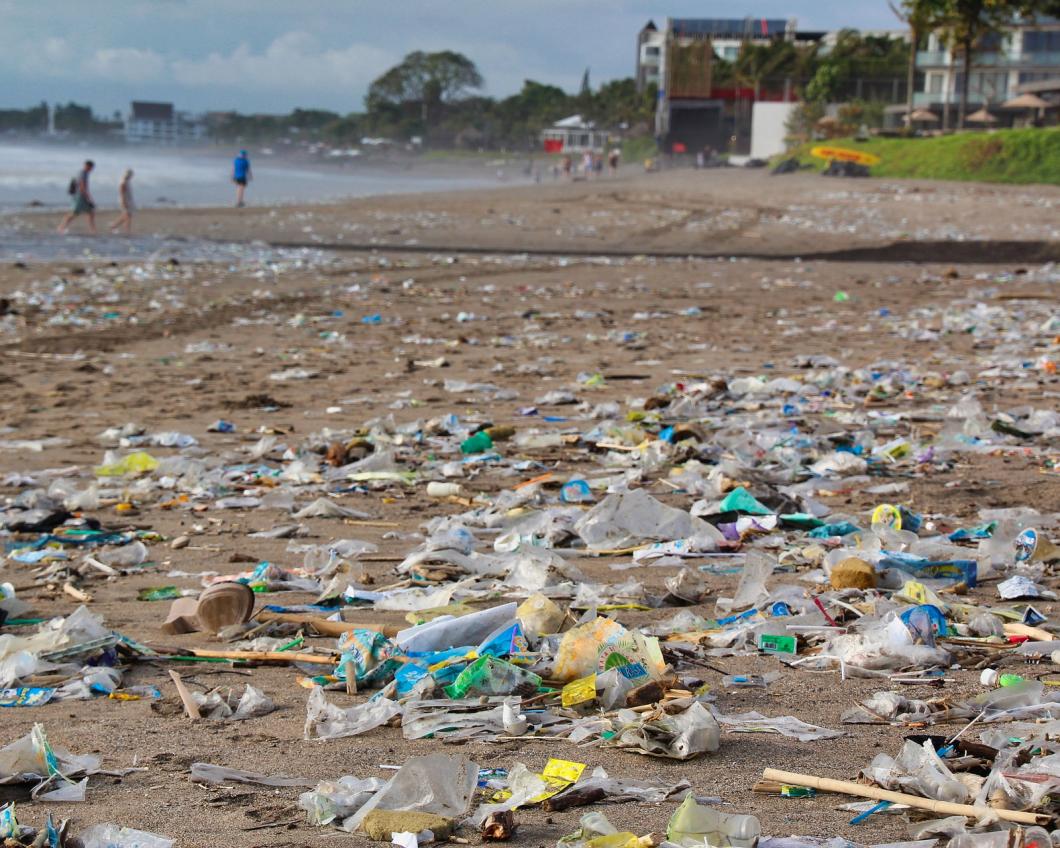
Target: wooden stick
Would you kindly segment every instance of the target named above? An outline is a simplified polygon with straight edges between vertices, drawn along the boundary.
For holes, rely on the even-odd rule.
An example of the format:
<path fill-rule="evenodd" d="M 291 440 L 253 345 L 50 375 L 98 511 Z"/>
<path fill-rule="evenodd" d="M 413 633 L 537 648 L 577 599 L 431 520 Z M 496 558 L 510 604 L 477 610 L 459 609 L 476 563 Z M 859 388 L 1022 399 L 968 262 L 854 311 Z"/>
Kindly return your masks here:
<path fill-rule="evenodd" d="M 175 685 L 178 694 L 183 704 L 189 718 L 193 721 L 199 720 L 201 716 L 198 706 L 191 696 L 180 675 L 175 670 L 169 670 L 169 674 Z"/>
<path fill-rule="evenodd" d="M 1003 624 L 1003 630 L 1006 635 L 1026 636 L 1037 641 L 1042 641 L 1046 642 L 1055 640 L 1057 638 L 1051 633 L 1041 628 L 1027 625 L 1020 622 L 1007 622 Z"/>
<path fill-rule="evenodd" d="M 306 625 L 312 627 L 316 632 L 326 636 L 340 636 L 347 632 L 357 629 L 363 629 L 377 631 L 388 637 L 393 637 L 403 628 L 398 625 L 390 625 L 366 623 L 358 623 L 334 621 L 315 616 L 295 613 L 279 613 L 263 610 L 256 615 L 257 620 L 264 622 L 275 621 Z"/>
<path fill-rule="evenodd" d="M 189 651 L 190 655 L 197 657 L 227 659 L 254 662 L 273 662 L 290 663 L 301 662 L 325 665 L 335 665 L 337 655 L 324 655 L 303 653 L 268 651 L 229 651 L 196 649 Z"/>
<path fill-rule="evenodd" d="M 92 600 L 92 596 L 79 589 L 69 582 L 63 584 L 63 592 L 81 603 L 90 603 Z"/>
<path fill-rule="evenodd" d="M 945 815 L 962 815 L 973 819 L 993 814 L 1002 820 L 1025 824 L 1046 824 L 1052 819 L 1048 815 L 939 801 L 852 782 L 767 768 L 763 772 L 763 780 L 810 787 L 826 791 L 901 804 Z"/>

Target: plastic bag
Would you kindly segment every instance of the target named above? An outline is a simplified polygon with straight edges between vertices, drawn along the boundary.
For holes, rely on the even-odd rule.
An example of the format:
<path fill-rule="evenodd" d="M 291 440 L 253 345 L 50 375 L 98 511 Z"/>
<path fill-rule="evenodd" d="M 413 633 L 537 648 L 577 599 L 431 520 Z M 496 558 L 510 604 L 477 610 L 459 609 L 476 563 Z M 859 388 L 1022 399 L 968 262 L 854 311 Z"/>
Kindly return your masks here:
<path fill-rule="evenodd" d="M 479 658 L 466 667 L 449 686 L 444 689 L 446 696 L 455 699 L 461 699 L 466 697 L 508 695 L 531 696 L 537 694 L 542 684 L 542 679 L 538 675 L 498 658 L 486 655 Z"/>
<path fill-rule="evenodd" d="M 699 754 L 716 752 L 720 745 L 720 727 L 711 713 L 698 702 L 694 702 L 683 712 L 672 716 L 667 714 L 642 716 L 628 710 L 619 711 L 617 720 L 619 728 L 608 744 L 636 749 L 649 755 L 681 760 L 686 760 Z"/>
<path fill-rule="evenodd" d="M 539 593 L 535 593 L 517 607 L 517 618 L 521 622 L 524 634 L 528 637 L 532 638 L 557 632 L 565 619 L 565 613 L 554 601 Z"/>
<path fill-rule="evenodd" d="M 479 767 L 466 758 L 435 754 L 409 758 L 393 777 L 379 791 L 342 825 L 343 829 L 352 832 L 357 830 L 364 817 L 374 809 L 426 812 L 450 818 L 460 818 L 467 814 L 477 784 Z"/>
<path fill-rule="evenodd" d="M 597 671 L 605 671 L 611 668 L 634 666 L 636 671 L 627 670 L 627 676 L 649 676 L 657 678 L 664 672 L 665 666 L 657 639 L 643 635 L 638 631 L 629 631 L 613 620 L 600 617 L 567 631 L 561 640 L 552 675 L 558 680 L 569 681 L 585 677 Z"/>
<path fill-rule="evenodd" d="M 119 826 L 112 824 L 96 824 L 81 832 L 78 836 L 83 848 L 171 848 L 174 844 L 174 840 L 152 833 Z"/>
<path fill-rule="evenodd" d="M 402 706 L 396 702 L 385 698 L 376 698 L 344 710 L 327 702 L 322 687 L 315 686 L 309 696 L 307 707 L 307 717 L 304 729 L 304 738 L 309 739 L 326 740 L 362 734 L 384 724 L 394 717 L 402 713 Z"/>
<path fill-rule="evenodd" d="M 626 548 L 647 541 L 669 541 L 697 536 L 712 537 L 720 542 L 723 538 L 720 532 L 703 520 L 691 516 L 688 512 L 663 504 L 641 489 L 610 494 L 585 514 L 575 525 L 575 530 L 589 548 L 596 550 Z"/>
<path fill-rule="evenodd" d="M 691 848 L 707 845 L 722 848 L 755 848 L 761 835 L 761 823 L 755 816 L 736 815 L 722 813 L 711 807 L 698 804 L 693 796 L 688 795 L 672 816 L 667 827 L 667 840 L 676 845 Z"/>
<path fill-rule="evenodd" d="M 307 820 L 309 824 L 320 826 L 326 825 L 338 819 L 345 819 L 354 814 L 386 784 L 384 780 L 377 778 L 360 779 L 347 775 L 335 781 L 325 781 L 317 784 L 313 790 L 300 795 L 298 803 L 299 807 L 307 812 Z"/>
<path fill-rule="evenodd" d="M 548 784 L 541 776 L 532 772 L 522 763 L 516 763 L 510 771 L 508 781 L 508 788 L 512 795 L 505 800 L 495 804 L 481 804 L 469 820 L 474 827 L 479 827 L 486 818 L 495 813 L 513 810 L 535 798 L 540 795 L 548 789 Z"/>

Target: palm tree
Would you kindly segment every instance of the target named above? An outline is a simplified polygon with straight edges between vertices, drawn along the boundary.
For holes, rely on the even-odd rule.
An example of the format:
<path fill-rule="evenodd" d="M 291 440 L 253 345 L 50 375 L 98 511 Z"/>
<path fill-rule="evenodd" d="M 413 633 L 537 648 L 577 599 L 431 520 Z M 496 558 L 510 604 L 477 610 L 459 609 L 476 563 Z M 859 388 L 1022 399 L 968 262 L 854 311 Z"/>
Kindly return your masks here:
<path fill-rule="evenodd" d="M 942 23 L 945 11 L 945 0 L 902 0 L 900 6 L 896 6 L 892 0 L 888 0 L 888 4 L 895 15 L 910 27 L 910 44 L 907 77 L 907 121 L 915 107 L 915 99 L 914 95 L 917 53 L 921 39 Z M 908 121 L 908 127 L 912 129 L 912 122 Z"/>

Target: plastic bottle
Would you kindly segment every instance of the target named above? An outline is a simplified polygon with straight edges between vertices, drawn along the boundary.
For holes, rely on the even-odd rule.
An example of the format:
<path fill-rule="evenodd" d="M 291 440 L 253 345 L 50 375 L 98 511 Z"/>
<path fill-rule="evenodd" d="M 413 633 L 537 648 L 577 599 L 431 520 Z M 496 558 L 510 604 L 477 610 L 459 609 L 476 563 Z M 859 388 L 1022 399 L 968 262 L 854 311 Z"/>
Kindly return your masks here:
<path fill-rule="evenodd" d="M 448 482 L 430 481 L 427 486 L 426 493 L 428 497 L 437 498 L 447 498 L 453 496 L 460 496 L 462 492 L 461 484 Z"/>
<path fill-rule="evenodd" d="M 980 677 L 980 683 L 985 686 L 995 688 L 1011 687 L 1024 682 L 1024 678 L 1022 676 L 1010 673 L 1000 673 L 995 669 L 987 669 L 982 670 Z"/>

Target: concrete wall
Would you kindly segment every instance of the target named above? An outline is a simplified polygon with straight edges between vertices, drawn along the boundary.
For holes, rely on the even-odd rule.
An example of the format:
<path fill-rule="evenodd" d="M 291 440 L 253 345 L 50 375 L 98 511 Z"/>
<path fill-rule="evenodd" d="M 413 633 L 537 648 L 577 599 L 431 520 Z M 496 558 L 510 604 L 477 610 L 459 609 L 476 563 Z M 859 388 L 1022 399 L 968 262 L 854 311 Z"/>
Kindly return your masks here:
<path fill-rule="evenodd" d="M 766 159 L 785 151 L 784 138 L 786 134 L 785 124 L 790 114 L 797 107 L 795 103 L 757 102 L 753 104 L 752 121 L 751 157 Z"/>

